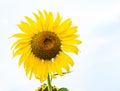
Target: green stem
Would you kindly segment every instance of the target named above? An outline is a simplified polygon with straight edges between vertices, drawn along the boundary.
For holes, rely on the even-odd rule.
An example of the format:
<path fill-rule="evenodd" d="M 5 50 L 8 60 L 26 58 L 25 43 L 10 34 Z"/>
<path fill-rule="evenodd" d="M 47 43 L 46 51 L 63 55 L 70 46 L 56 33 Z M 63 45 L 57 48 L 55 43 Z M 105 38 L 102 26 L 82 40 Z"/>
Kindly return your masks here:
<path fill-rule="evenodd" d="M 52 91 L 52 87 L 51 83 L 50 74 L 48 74 L 47 83 L 48 81 L 48 91 Z"/>

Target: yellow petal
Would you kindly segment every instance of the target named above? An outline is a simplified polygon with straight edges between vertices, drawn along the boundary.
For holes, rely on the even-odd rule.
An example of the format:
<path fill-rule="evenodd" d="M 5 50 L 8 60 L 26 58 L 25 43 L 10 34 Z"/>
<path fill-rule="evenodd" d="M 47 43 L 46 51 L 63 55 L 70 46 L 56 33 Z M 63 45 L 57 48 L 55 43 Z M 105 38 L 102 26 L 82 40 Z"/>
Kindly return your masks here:
<path fill-rule="evenodd" d="M 48 71 L 51 75 L 51 73 L 56 71 L 54 69 L 53 62 L 51 61 L 49 61 L 47 62 L 48 66 Z"/>
<path fill-rule="evenodd" d="M 25 18 L 28 22 L 30 25 L 35 26 L 35 21 L 30 18 L 27 16 L 25 16 Z"/>
<path fill-rule="evenodd" d="M 61 49 L 67 52 L 72 52 L 78 54 L 78 48 L 76 46 L 70 45 L 63 45 L 63 47 Z"/>
<path fill-rule="evenodd" d="M 38 30 L 37 23 L 33 20 L 30 18 L 26 16 L 25 15 L 25 19 L 30 23 L 30 26 L 29 27 L 31 32 L 35 33 L 35 34 L 39 32 Z"/>
<path fill-rule="evenodd" d="M 21 64 L 26 60 L 27 60 L 29 55 L 30 55 L 30 51 L 28 51 L 27 54 L 25 53 L 21 55 L 18 65 L 20 67 Z"/>
<path fill-rule="evenodd" d="M 53 30 L 54 32 L 60 23 L 62 19 L 59 14 L 58 12 L 57 15 L 57 16 L 54 23 L 53 28 Z"/>
<path fill-rule="evenodd" d="M 32 69 L 33 63 L 34 65 L 33 57 L 34 57 L 32 53 L 28 56 L 28 59 L 24 61 L 24 68 L 26 72 L 26 76 L 28 76 L 28 75 Z"/>
<path fill-rule="evenodd" d="M 65 36 L 61 38 L 61 39 L 65 41 L 70 40 L 72 40 L 77 38 L 81 35 L 76 34 L 72 34 L 72 35 Z"/>
<path fill-rule="evenodd" d="M 39 75 L 41 78 L 42 72 L 42 61 L 40 59 L 36 58 L 36 63 L 37 61 L 35 68 L 33 69 L 36 69 L 36 73 L 35 71 L 36 75 Z"/>
<path fill-rule="evenodd" d="M 21 43 L 17 44 L 16 43 L 16 47 L 15 45 L 13 52 L 14 51 L 18 49 L 25 48 L 27 46 L 29 46 L 29 43 L 19 44 Z"/>
<path fill-rule="evenodd" d="M 54 31 L 59 34 L 59 33 L 63 33 L 64 32 L 70 27 L 72 23 L 71 19 L 68 19 L 64 21 L 63 20 L 62 24 L 60 24 L 56 30 Z"/>
<path fill-rule="evenodd" d="M 20 45 L 29 44 L 29 43 L 31 39 L 29 38 L 27 39 L 20 39 L 13 43 L 12 47 L 10 48 L 14 49 L 12 48 L 16 49 L 13 47 L 17 47 L 15 46 Z"/>
<path fill-rule="evenodd" d="M 72 67 L 74 64 L 74 62 L 71 57 L 66 54 L 62 52 L 61 55 L 63 56 L 64 60 L 66 60 Z"/>
<path fill-rule="evenodd" d="M 48 13 L 45 9 L 44 11 L 46 18 L 48 15 Z"/>
<path fill-rule="evenodd" d="M 37 14 L 33 13 L 33 14 L 35 17 L 37 22 L 36 26 L 38 27 L 38 31 L 41 32 L 43 28 L 41 27 L 43 26 L 39 17 Z"/>
<path fill-rule="evenodd" d="M 45 9 L 44 11 L 46 19 L 44 25 L 44 30 L 47 31 L 48 30 L 49 20 L 49 15 L 47 11 Z"/>
<path fill-rule="evenodd" d="M 62 52 L 60 52 L 59 61 L 63 68 L 68 72 L 70 71 L 70 69 L 68 65 L 68 61 L 62 58 L 64 58 L 64 54 L 63 56 Z"/>
<path fill-rule="evenodd" d="M 37 75 L 38 73 L 38 60 L 36 60 L 36 56 L 34 60 L 35 60 L 32 70 L 33 69 L 34 74 Z"/>
<path fill-rule="evenodd" d="M 42 31 L 46 30 L 44 28 L 44 24 L 45 20 L 43 15 L 41 11 L 38 10 L 39 14 L 39 20 L 42 28 L 41 32 Z"/>
<path fill-rule="evenodd" d="M 31 69 L 29 78 L 31 81 L 31 79 L 33 75 L 33 71 Z"/>
<path fill-rule="evenodd" d="M 41 61 L 41 65 L 40 63 L 39 67 L 41 74 L 39 72 L 39 75 L 38 75 L 41 82 L 45 81 L 46 80 L 44 75 L 45 73 L 45 66 L 44 62 Z"/>
<path fill-rule="evenodd" d="M 29 38 L 31 37 L 26 34 L 21 33 L 17 33 L 17 34 L 12 35 L 12 37 L 21 38 Z"/>
<path fill-rule="evenodd" d="M 48 29 L 51 30 L 52 27 L 54 22 L 54 17 L 51 11 L 49 14 L 49 25 Z"/>
<path fill-rule="evenodd" d="M 26 46 L 24 47 L 17 49 L 19 50 L 13 51 L 13 57 L 23 54 L 23 53 L 27 53 L 29 49 L 30 51 L 31 49 L 31 47 L 30 46 Z"/>
<path fill-rule="evenodd" d="M 49 31 L 52 29 L 53 23 L 54 20 L 52 19 L 54 19 L 53 16 L 52 12 L 49 12 L 49 13 L 44 10 L 44 11 L 46 18 L 44 26 L 45 26 L 44 29 L 44 30 Z"/>
<path fill-rule="evenodd" d="M 34 73 L 34 75 L 37 75 L 38 73 L 38 68 L 37 70 L 38 66 L 37 68 L 38 60 L 39 59 L 35 57 L 33 53 L 32 55 L 32 59 L 31 59 L 32 64 L 31 68 L 30 75 L 29 79 L 31 79 Z M 31 64 L 31 63 L 29 64 L 30 66 Z"/>
<path fill-rule="evenodd" d="M 79 40 L 72 39 L 74 40 L 65 41 L 64 39 L 61 43 L 64 45 L 72 45 L 77 44 L 81 44 L 81 41 Z"/>
<path fill-rule="evenodd" d="M 57 73 L 61 76 L 63 76 L 62 69 L 62 67 L 59 61 L 60 60 L 59 56 L 61 55 L 58 55 L 54 60 L 53 64 Z"/>
<path fill-rule="evenodd" d="M 48 70 L 47 61 L 44 61 L 44 77 L 47 78 L 48 74 Z"/>
<path fill-rule="evenodd" d="M 77 32 L 77 30 L 78 26 L 73 26 L 69 28 L 65 31 L 63 31 L 65 32 L 60 35 L 61 38 L 65 37 L 70 36 Z"/>
<path fill-rule="evenodd" d="M 30 25 L 28 23 L 21 21 L 21 24 L 17 24 L 18 27 L 25 33 L 30 34 L 28 35 L 33 35 L 32 31 L 31 33 L 30 30 Z"/>

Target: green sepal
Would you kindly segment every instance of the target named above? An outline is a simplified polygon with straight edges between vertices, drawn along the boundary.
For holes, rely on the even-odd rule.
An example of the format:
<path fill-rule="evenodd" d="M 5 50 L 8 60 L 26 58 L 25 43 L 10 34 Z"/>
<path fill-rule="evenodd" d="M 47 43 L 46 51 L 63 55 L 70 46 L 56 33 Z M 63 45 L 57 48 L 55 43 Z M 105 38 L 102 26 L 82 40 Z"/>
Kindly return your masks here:
<path fill-rule="evenodd" d="M 61 88 L 59 89 L 57 90 L 59 91 L 70 91 L 66 88 Z"/>

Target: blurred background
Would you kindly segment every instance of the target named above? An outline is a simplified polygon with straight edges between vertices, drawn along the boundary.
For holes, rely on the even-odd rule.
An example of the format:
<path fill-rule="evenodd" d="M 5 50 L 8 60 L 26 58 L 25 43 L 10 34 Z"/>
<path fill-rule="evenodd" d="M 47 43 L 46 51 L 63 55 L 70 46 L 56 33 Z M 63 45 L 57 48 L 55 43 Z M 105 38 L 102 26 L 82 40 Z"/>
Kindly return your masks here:
<path fill-rule="evenodd" d="M 74 58 L 75 63 L 74 67 L 72 69 L 73 72 L 63 77 L 58 77 L 58 79 L 53 80 L 52 84 L 57 86 L 60 87 L 65 87 L 69 88 L 69 91 L 120 91 L 120 0 L 0 0 L 0 91 L 35 91 L 36 88 L 42 84 L 39 81 L 34 79 L 30 80 L 26 77 L 23 67 L 18 68 L 18 61 L 19 57 L 17 57 L 13 59 L 12 57 L 11 46 L 14 41 L 14 39 L 9 39 L 10 36 L 15 33 L 19 32 L 21 31 L 17 28 L 16 24 L 20 22 L 20 20 L 24 20 L 24 16 L 26 15 L 32 17 L 33 17 L 32 12 L 33 12 L 37 13 L 37 9 L 41 10 L 42 12 L 45 8 L 48 11 L 53 11 L 55 16 L 58 11 L 62 17 L 63 15 L 63 19 L 70 18 L 72 18 L 73 24 L 74 25 L 78 25 L 78 33 L 80 34 L 80 38 L 83 42 L 79 47 L 80 50 L 79 55 L 72 55 L 73 60 Z"/>

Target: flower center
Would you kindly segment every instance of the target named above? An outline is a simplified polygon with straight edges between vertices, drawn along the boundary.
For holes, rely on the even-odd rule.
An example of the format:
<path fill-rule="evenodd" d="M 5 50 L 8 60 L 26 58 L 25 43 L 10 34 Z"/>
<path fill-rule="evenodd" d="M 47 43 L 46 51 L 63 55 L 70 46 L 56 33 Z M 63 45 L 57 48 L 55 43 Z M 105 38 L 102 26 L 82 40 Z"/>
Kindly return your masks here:
<path fill-rule="evenodd" d="M 44 32 L 41 32 L 37 34 L 36 34 L 32 37 L 31 44 L 32 51 L 35 56 L 41 59 L 47 60 L 51 60 L 52 58 L 56 57 L 56 56 L 59 52 L 61 49 L 60 50 L 61 44 L 60 40 L 55 33 L 47 31 L 42 31 Z"/>
<path fill-rule="evenodd" d="M 44 44 L 47 45 L 51 43 L 51 39 L 47 38 L 44 40 Z"/>

